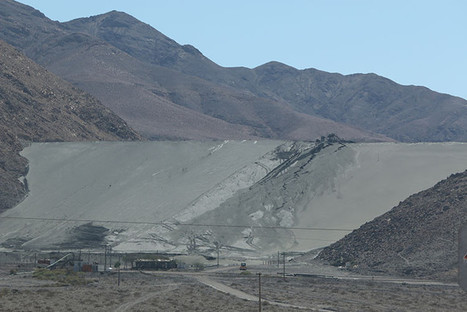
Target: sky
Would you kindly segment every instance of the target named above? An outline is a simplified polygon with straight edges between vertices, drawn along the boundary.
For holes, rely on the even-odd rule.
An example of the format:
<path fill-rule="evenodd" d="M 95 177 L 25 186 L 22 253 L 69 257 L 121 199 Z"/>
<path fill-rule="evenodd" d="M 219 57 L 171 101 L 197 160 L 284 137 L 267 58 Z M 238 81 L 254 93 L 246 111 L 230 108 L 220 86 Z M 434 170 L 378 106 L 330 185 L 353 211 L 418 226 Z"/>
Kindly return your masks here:
<path fill-rule="evenodd" d="M 123 11 L 150 25 L 180 44 L 192 44 L 207 57 L 221 66 L 230 67 L 242 66 L 252 68 L 271 61 L 278 61 L 299 69 L 311 68 L 344 74 L 363 73 L 375 73 L 405 85 L 423 85 L 435 91 L 467 98 L 467 0 L 264 0 L 242 0 L 230 1 L 208 0 L 86 0 L 74 1 L 52 0 L 18 0 L 41 11 L 49 18 L 63 22 L 78 18 L 101 14 L 113 10 Z"/>

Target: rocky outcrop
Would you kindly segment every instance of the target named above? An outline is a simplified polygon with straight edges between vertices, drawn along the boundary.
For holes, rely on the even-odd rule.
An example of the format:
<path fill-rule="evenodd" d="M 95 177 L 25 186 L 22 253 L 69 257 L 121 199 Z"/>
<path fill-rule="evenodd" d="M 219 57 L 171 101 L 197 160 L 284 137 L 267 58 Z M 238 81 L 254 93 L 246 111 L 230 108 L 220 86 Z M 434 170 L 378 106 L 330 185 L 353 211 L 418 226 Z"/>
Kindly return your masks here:
<path fill-rule="evenodd" d="M 458 233 L 462 225 L 467 224 L 467 171 L 452 175 L 431 188 L 411 196 L 388 212 L 370 222 L 365 224 L 341 240 L 326 248 L 319 254 L 318 258 L 337 266 L 345 266 L 354 271 L 369 274 L 393 274 L 403 276 L 448 279 L 456 279 Z"/>

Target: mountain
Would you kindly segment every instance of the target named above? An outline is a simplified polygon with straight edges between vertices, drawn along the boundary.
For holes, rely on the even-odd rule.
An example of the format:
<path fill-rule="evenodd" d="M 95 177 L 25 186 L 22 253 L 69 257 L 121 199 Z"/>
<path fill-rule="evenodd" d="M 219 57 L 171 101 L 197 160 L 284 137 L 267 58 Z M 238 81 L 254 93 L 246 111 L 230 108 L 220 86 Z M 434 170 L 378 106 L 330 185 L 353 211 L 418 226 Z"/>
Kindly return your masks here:
<path fill-rule="evenodd" d="M 351 269 L 368 274 L 382 273 L 403 276 L 412 276 L 455 280 L 457 276 L 458 237 L 460 228 L 467 223 L 467 171 L 460 173 L 454 174 L 430 188 L 409 197 L 398 205 L 388 212 L 363 225 L 342 239 L 323 250 L 318 257 L 335 265 L 349 265 Z"/>
<path fill-rule="evenodd" d="M 70 31 L 66 25 L 50 21 L 34 9 L 12 1 L 1 2 L 4 18 L 0 20 L 2 36 L 8 41 L 24 50 L 27 55 L 50 70 L 94 95 L 123 118 L 135 129 L 151 139 L 167 138 L 174 139 L 245 139 L 261 137 L 265 138 L 314 139 L 332 132 L 348 139 L 371 140 L 388 140 L 384 136 L 376 135 L 322 118 L 298 113 L 282 104 L 266 98 L 259 97 L 247 92 L 215 83 L 171 69 L 139 60 L 101 39 L 86 33 Z"/>
<path fill-rule="evenodd" d="M 11 207 L 21 199 L 27 191 L 27 183 L 17 180 L 26 174 L 28 169 L 26 160 L 18 154 L 26 144 L 32 142 L 63 141 L 131 140 L 137 140 L 141 137 L 135 132 L 121 119 L 91 96 L 76 88 L 38 65 L 8 44 L 0 39 L 0 188 L 0 210 Z"/>
<path fill-rule="evenodd" d="M 467 141 L 467 101 L 460 98 L 434 92 L 424 87 L 402 86 L 388 79 L 372 74 L 364 74 L 344 75 L 328 73 L 314 69 L 299 70 L 277 62 L 271 62 L 251 70 L 244 68 L 224 68 L 212 62 L 191 46 L 181 46 L 151 27 L 124 13 L 114 11 L 102 15 L 79 19 L 64 23 L 67 29 L 77 32 L 84 32 L 102 39 L 141 61 L 169 68 L 219 84 L 247 91 L 259 97 L 277 101 L 286 104 L 298 112 L 328 119 L 384 135 L 405 142 L 432 141 Z"/>
<path fill-rule="evenodd" d="M 114 11 L 104 14 L 63 23 L 53 22 L 34 9 L 10 0 L 0 2 L 0 36 L 23 51 L 38 63 L 94 95 L 123 118 L 134 128 L 149 138 L 199 139 L 206 138 L 264 138 L 312 140 L 332 132 L 346 139 L 365 141 L 386 141 L 392 139 L 409 142 L 418 141 L 466 141 L 467 105 L 465 100 L 436 93 L 421 87 L 405 87 L 373 74 L 344 76 L 312 69 L 298 70 L 280 63 L 272 62 L 256 68 L 224 68 L 207 59 L 200 51 L 189 45 L 180 45 L 151 27 L 124 13 Z"/>
<path fill-rule="evenodd" d="M 402 86 L 386 78 L 373 74 L 364 74 L 344 75 L 327 73 L 314 69 L 308 69 L 301 71 L 275 62 L 266 64 L 255 69 L 256 79 L 261 88 L 273 96 L 281 98 L 292 104 L 295 109 L 299 112 L 318 116 L 385 135 L 396 140 L 405 142 L 442 141 L 466 141 L 467 135 L 467 101 L 460 98 L 434 92 L 424 87 Z"/>

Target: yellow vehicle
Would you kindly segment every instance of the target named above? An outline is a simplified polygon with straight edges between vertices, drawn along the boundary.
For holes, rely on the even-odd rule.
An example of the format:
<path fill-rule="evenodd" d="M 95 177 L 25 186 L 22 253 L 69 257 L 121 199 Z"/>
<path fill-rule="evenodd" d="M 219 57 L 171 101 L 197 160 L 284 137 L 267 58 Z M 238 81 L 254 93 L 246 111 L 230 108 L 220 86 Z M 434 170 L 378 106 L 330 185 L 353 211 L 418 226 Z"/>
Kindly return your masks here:
<path fill-rule="evenodd" d="M 240 265 L 240 270 L 247 270 L 247 267 L 245 262 L 242 262 Z"/>

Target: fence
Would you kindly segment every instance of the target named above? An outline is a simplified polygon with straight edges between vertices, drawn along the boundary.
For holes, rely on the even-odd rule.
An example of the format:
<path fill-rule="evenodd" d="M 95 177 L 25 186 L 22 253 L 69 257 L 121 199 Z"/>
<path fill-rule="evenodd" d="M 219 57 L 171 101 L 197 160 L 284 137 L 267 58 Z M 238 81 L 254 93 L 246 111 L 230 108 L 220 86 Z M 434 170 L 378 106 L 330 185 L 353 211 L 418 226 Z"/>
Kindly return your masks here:
<path fill-rule="evenodd" d="M 71 252 L 65 251 L 52 251 L 48 252 L 32 251 L 14 251 L 10 252 L 0 252 L 0 271 L 9 271 L 14 270 L 17 272 L 30 271 L 37 267 L 45 267 Z M 91 264 L 100 264 L 109 267 L 113 267 L 117 261 L 120 262 L 122 268 L 126 269 L 131 267 L 130 257 L 127 254 L 121 253 L 99 252 L 91 251 L 76 251 L 72 253 L 75 261 L 81 260 L 82 261 Z"/>
<path fill-rule="evenodd" d="M 114 252 L 109 248 L 103 248 L 103 252 L 96 252 L 95 250 L 65 251 L 7 251 L 0 252 L 0 271 L 9 271 L 13 270 L 17 272 L 30 271 L 38 267 L 45 267 L 49 264 L 53 263 L 71 252 L 73 261 L 81 261 L 88 264 L 96 264 L 101 265 L 105 268 L 114 267 L 117 262 L 119 262 L 122 269 L 131 269 L 134 261 L 138 259 L 149 259 L 166 258 L 172 256 L 172 255 L 157 253 L 126 253 Z"/>

